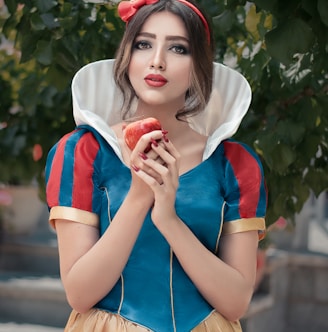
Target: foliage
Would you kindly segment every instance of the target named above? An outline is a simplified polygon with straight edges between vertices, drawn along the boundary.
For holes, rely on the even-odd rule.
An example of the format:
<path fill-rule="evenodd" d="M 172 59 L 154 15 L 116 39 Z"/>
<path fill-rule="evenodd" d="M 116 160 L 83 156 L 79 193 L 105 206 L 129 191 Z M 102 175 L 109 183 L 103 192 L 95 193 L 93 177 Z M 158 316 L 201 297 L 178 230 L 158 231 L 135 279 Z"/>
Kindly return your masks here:
<path fill-rule="evenodd" d="M 198 0 L 212 18 L 216 42 L 216 59 L 242 72 L 250 82 L 253 92 L 253 99 L 250 110 L 236 136 L 251 145 L 262 158 L 269 190 L 267 223 L 272 223 L 281 216 L 289 219 L 302 208 L 311 190 L 317 195 L 328 187 L 327 105 L 328 101 L 327 67 L 328 39 L 328 2 L 324 0 L 256 0 L 247 2 L 243 0 Z M 116 13 L 116 8 L 109 3 L 103 5 L 86 3 L 82 0 L 4 0 L 9 11 L 3 19 L 2 34 L 15 42 L 15 49 L 21 53 L 8 54 L 2 50 L 0 66 L 0 123 L 6 123 L 7 127 L 0 130 L 0 151 L 1 155 L 0 182 L 8 179 L 4 175 L 10 170 L 15 170 L 18 163 L 31 170 L 28 176 L 37 175 L 41 180 L 46 153 L 59 137 L 73 128 L 71 112 L 70 82 L 75 72 L 86 63 L 100 59 L 113 57 L 124 28 Z M 40 144 L 45 152 L 40 160 L 34 161 L 32 157 L 34 144 Z"/>
<path fill-rule="evenodd" d="M 328 103 L 327 59 L 328 47 L 328 2 L 324 0 L 293 0 L 287 1 L 277 0 L 271 1 L 261 0 L 247 1 L 230 0 L 223 6 L 221 1 L 212 1 L 212 15 L 218 43 L 218 60 L 235 67 L 244 74 L 252 86 L 253 96 L 251 107 L 236 137 L 249 143 L 262 158 L 269 190 L 269 207 L 267 219 L 271 224 L 281 216 L 292 220 L 295 213 L 300 211 L 312 190 L 317 195 L 328 188 L 328 115 L 326 110 Z M 221 4 L 221 10 L 217 13 L 215 4 Z"/>
<path fill-rule="evenodd" d="M 1 52 L 0 73 L 0 84 L 6 84 L 6 89 L 0 89 L 1 110 L 0 122 L 4 128 L 0 129 L 0 151 L 1 155 L 0 176 L 0 182 L 18 183 L 30 180 L 36 176 L 42 184 L 43 178 L 43 170 L 47 153 L 50 147 L 65 133 L 72 130 L 74 126 L 72 115 L 70 84 L 73 76 L 78 69 L 88 62 L 108 57 L 113 57 L 124 26 L 121 20 L 117 18 L 115 9 L 109 5 L 103 6 L 95 6 L 79 0 L 73 1 L 14 1 L 5 1 L 8 10 L 2 28 L 3 35 L 9 40 L 13 40 L 15 50 L 20 51 L 12 55 L 5 50 Z M 44 153 L 35 158 L 35 147 L 40 145 Z M 11 107 L 7 106 L 11 97 Z"/>

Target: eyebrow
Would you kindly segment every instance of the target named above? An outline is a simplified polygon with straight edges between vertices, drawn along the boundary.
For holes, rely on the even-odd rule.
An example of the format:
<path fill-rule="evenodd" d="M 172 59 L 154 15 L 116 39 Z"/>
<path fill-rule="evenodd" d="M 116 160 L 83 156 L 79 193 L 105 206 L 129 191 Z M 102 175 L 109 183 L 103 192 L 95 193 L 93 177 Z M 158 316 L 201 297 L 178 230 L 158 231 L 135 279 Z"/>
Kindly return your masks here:
<path fill-rule="evenodd" d="M 167 37 L 166 35 L 166 40 L 171 41 L 175 41 L 182 40 L 188 43 L 189 43 L 189 39 L 183 36 L 176 35 L 178 36 L 172 35 L 168 35 Z M 156 35 L 148 32 L 141 32 L 135 37 L 137 37 L 141 36 L 150 38 L 155 39 L 156 39 Z"/>

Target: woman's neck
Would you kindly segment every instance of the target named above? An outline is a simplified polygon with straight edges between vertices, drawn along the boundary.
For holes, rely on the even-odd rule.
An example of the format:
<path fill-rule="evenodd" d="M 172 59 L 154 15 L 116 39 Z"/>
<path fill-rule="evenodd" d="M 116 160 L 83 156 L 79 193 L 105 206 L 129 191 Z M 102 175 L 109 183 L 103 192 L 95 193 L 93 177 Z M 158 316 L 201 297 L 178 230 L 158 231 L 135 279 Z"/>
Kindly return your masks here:
<path fill-rule="evenodd" d="M 161 110 L 157 109 L 150 112 L 146 112 L 138 113 L 140 112 L 135 113 L 135 115 L 138 119 L 150 117 L 154 117 L 154 118 L 158 119 L 162 126 L 163 130 L 167 130 L 168 131 L 171 138 L 176 137 L 180 135 L 185 133 L 186 131 L 190 129 L 189 124 L 185 121 L 178 120 L 175 115 L 177 114 L 174 112 L 169 112 L 166 110 Z"/>
<path fill-rule="evenodd" d="M 184 106 L 176 105 L 150 105 L 144 104 L 140 102 L 134 116 L 139 119 L 151 117 L 157 118 L 160 122 L 165 130 L 169 130 L 169 129 L 173 130 L 176 128 L 181 128 L 181 126 L 188 126 L 187 122 L 176 120 L 176 114 L 180 108 Z"/>

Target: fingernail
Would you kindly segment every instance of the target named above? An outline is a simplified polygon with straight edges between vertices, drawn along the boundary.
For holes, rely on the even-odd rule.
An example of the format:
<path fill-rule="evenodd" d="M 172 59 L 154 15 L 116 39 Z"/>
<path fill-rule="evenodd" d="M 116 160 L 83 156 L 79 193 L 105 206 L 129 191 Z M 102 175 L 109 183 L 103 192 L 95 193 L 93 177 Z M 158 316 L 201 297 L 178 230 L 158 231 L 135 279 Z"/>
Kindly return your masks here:
<path fill-rule="evenodd" d="M 148 158 L 146 154 L 142 152 L 139 152 L 139 156 L 144 160 L 147 160 Z"/>
<path fill-rule="evenodd" d="M 140 168 L 136 167 L 138 166 L 132 165 L 131 164 L 131 168 L 136 172 L 140 171 Z"/>
<path fill-rule="evenodd" d="M 151 139 L 151 143 L 156 147 L 158 147 L 158 145 L 157 141 L 152 138 Z"/>
<path fill-rule="evenodd" d="M 167 143 L 169 142 L 168 138 L 166 136 L 168 133 L 168 131 L 164 130 L 162 130 L 162 133 L 164 141 Z"/>

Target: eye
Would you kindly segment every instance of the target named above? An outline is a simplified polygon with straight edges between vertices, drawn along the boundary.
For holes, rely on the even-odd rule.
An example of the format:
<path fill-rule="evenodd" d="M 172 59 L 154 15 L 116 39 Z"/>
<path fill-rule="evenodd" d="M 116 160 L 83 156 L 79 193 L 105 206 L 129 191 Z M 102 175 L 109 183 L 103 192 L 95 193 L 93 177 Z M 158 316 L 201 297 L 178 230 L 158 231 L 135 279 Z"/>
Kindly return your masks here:
<path fill-rule="evenodd" d="M 180 54 L 188 54 L 190 53 L 187 47 L 183 45 L 174 45 L 169 49 L 171 50 L 175 53 Z"/>
<path fill-rule="evenodd" d="M 136 41 L 134 45 L 134 48 L 140 50 L 148 49 L 152 47 L 151 46 L 149 42 L 144 40 L 139 40 L 141 41 Z"/>

